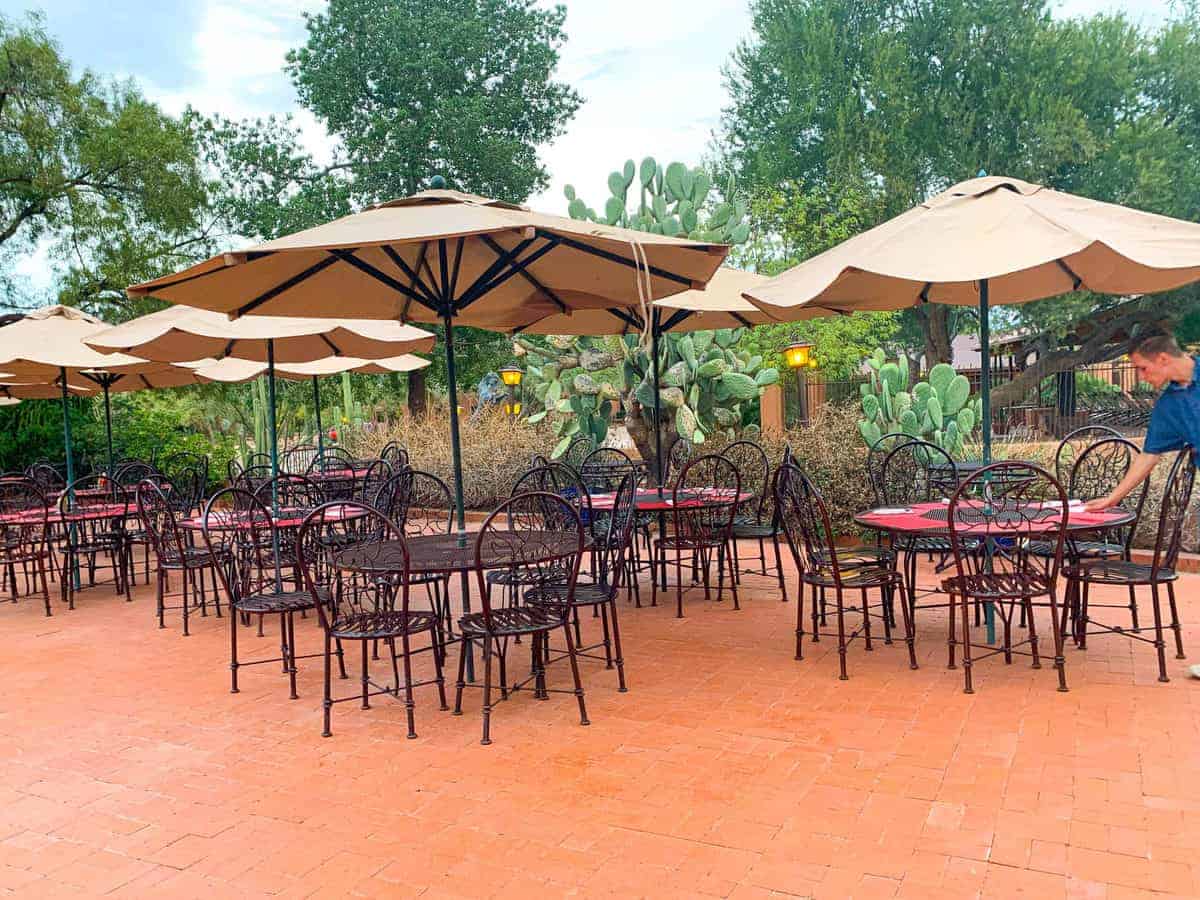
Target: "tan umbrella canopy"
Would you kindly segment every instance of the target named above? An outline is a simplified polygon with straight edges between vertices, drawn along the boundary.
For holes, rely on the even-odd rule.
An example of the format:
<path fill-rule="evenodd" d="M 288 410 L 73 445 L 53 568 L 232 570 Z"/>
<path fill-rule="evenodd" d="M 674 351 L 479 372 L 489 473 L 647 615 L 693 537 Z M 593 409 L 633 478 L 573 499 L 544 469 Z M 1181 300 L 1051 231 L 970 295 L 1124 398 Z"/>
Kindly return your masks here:
<path fill-rule="evenodd" d="M 525 207 L 450 190 L 429 190 L 235 253 L 223 254 L 186 270 L 129 288 L 130 296 L 154 295 L 175 303 L 237 315 L 331 316 L 334 297 L 338 316 L 432 323 L 451 317 L 459 324 L 509 332 L 546 316 L 578 309 L 641 306 L 643 292 L 652 300 L 705 284 L 727 252 L 726 246 L 669 237 L 532 212 Z M 634 275 L 641 259 L 645 277 L 641 291 Z"/>
<path fill-rule="evenodd" d="M 744 292 L 747 299 L 778 322 L 822 314 L 901 309 L 929 302 L 980 306 L 984 460 L 991 459 L 990 383 L 988 311 L 991 303 L 1022 303 L 1080 289 L 1113 294 L 1141 294 L 1173 289 L 1200 279 L 1200 225 L 1071 195 L 1012 178 L 983 176 L 960 183 L 920 205 L 785 272 L 761 286 Z"/>
<path fill-rule="evenodd" d="M 982 177 L 960 183 L 894 219 L 856 236 L 746 292 L 747 300 L 778 321 L 792 321 L 799 312 L 816 308 L 837 312 L 897 309 L 929 302 L 974 306 L 979 302 L 979 282 L 988 281 L 990 303 L 1021 303 L 1080 289 L 1113 294 L 1149 293 L 1176 288 L 1200 278 L 1200 225 L 1068 194 L 1012 178 Z"/>
<path fill-rule="evenodd" d="M 97 333 L 86 340 L 89 346 L 103 353 L 126 352 L 148 359 L 170 362 L 187 362 L 209 357 L 228 357 L 265 363 L 268 358 L 268 341 L 273 344 L 275 363 L 304 363 L 336 356 L 359 358 L 383 358 L 411 352 L 428 352 L 433 348 L 434 336 L 427 331 L 393 321 L 343 319 L 248 316 L 231 321 L 227 315 L 184 306 L 172 306 Z"/>
<path fill-rule="evenodd" d="M 184 271 L 129 288 L 131 296 L 155 295 L 171 302 L 237 315 L 352 316 L 414 322 L 442 322 L 445 326 L 450 409 L 458 405 L 452 326 L 459 324 L 507 332 L 527 327 L 548 316 L 584 310 L 646 307 L 651 301 L 685 290 L 704 287 L 729 250 L 723 245 L 650 234 L 533 212 L 521 206 L 454 191 L 435 189 L 397 200 L 236 253 L 223 254 Z M 464 528 L 461 463 L 457 417 L 451 416 L 451 445 L 459 528 Z"/>
<path fill-rule="evenodd" d="M 110 466 L 112 458 L 111 415 L 108 398 L 111 390 L 135 390 L 151 387 L 167 387 L 199 383 L 203 380 L 190 370 L 125 354 L 106 354 L 98 352 L 87 345 L 86 340 L 108 329 L 109 325 L 96 317 L 72 307 L 56 305 L 38 309 L 0 328 L 0 369 L 10 374 L 12 395 L 30 399 L 59 397 L 63 400 L 64 434 L 68 481 L 74 477 L 69 418 L 66 405 L 67 393 L 83 393 L 75 386 L 88 382 L 103 390 L 105 399 L 106 426 Z"/>
<path fill-rule="evenodd" d="M 61 387 L 54 383 L 0 383 L 0 396 L 17 400 L 28 400 L 35 399 L 46 400 L 59 399 L 62 393 Z M 86 396 L 95 394 L 97 390 L 94 385 L 68 385 L 68 394 L 75 396 Z"/>
<path fill-rule="evenodd" d="M 712 330 L 771 323 L 775 320 L 744 298 L 743 293 L 768 281 L 765 276 L 721 265 L 703 290 L 687 290 L 653 302 L 653 311 L 658 313 L 660 332 L 674 331 L 681 332 Z M 516 329 L 520 333 L 550 335 L 588 335 L 623 334 L 646 330 L 640 308 L 612 308 L 605 309 L 586 309 L 547 317 L 526 328 Z"/>

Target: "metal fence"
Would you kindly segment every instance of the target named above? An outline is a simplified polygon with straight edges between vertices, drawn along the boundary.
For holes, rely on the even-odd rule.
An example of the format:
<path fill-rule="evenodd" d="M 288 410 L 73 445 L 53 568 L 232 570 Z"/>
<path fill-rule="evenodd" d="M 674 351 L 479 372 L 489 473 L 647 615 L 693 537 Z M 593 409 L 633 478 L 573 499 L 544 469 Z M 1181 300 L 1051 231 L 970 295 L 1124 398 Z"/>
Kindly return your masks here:
<path fill-rule="evenodd" d="M 1126 360 L 1089 366 L 1043 379 L 1036 389 L 1029 390 L 1019 402 L 993 406 L 993 428 L 996 435 L 1016 440 L 1057 438 L 1078 427 L 1091 424 L 1107 425 L 1127 435 L 1144 434 L 1157 393 L 1152 387 L 1138 380 L 1135 367 Z M 823 403 L 858 403 L 860 386 L 868 381 L 866 375 L 844 380 L 829 380 L 811 372 L 801 377 L 785 372 L 783 383 L 786 421 L 790 425 L 803 421 Z M 1013 379 L 1016 373 L 1005 369 L 992 372 L 992 385 L 995 390 Z M 979 371 L 965 371 L 975 396 L 980 390 L 981 378 Z"/>

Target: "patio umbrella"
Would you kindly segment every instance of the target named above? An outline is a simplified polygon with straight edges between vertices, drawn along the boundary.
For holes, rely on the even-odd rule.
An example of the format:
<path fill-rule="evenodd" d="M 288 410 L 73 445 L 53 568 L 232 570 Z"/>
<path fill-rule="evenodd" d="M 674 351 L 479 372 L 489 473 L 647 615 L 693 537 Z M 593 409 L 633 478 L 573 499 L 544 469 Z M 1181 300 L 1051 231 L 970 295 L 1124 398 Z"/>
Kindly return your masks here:
<path fill-rule="evenodd" d="M 429 361 L 412 354 L 403 354 L 387 359 L 367 360 L 350 357 L 329 357 L 311 362 L 277 366 L 275 371 L 278 376 L 293 380 L 312 378 L 314 409 L 319 452 L 323 450 L 323 437 L 320 417 L 319 380 L 323 376 L 348 372 L 363 374 L 382 374 L 411 372 L 430 365 Z M 266 371 L 266 367 L 247 361 L 230 358 L 219 360 L 207 360 L 189 364 L 196 368 L 197 373 L 214 381 L 239 382 L 251 379 Z"/>
<path fill-rule="evenodd" d="M 348 319 L 247 316 L 233 320 L 222 314 L 186 306 L 171 306 L 91 336 L 87 344 L 103 353 L 129 352 L 154 361 L 185 363 L 215 356 L 252 363 L 266 363 L 268 386 L 267 411 L 272 477 L 278 476 L 275 375 L 277 361 L 304 363 L 348 352 L 361 356 L 386 358 L 413 351 L 427 351 L 433 348 L 434 336 L 428 332 L 399 323 Z M 230 378 L 216 378 L 212 367 L 195 369 L 199 376 L 217 380 L 244 381 L 259 374 L 239 375 L 248 371 L 244 366 L 223 366 Z"/>
<path fill-rule="evenodd" d="M 406 322 L 442 322 L 445 326 L 450 408 L 458 408 L 453 331 L 456 323 L 504 332 L 526 327 L 548 316 L 585 310 L 643 307 L 653 300 L 707 283 L 728 251 L 726 246 L 633 231 L 579 220 L 535 213 L 521 206 L 450 190 L 429 190 L 235 253 L 223 254 L 184 271 L 128 288 L 131 296 L 153 295 L 169 301 L 235 315 L 357 316 Z M 451 415 L 451 445 L 458 527 L 464 529 L 462 473 L 457 415 Z"/>
<path fill-rule="evenodd" d="M 77 387 L 87 380 L 104 391 L 110 469 L 112 460 L 111 422 L 108 395 L 112 386 L 127 378 L 141 380 L 126 382 L 132 386 L 172 386 L 200 381 L 192 371 L 124 354 L 104 355 L 87 346 L 86 339 L 111 327 L 100 319 L 74 308 L 56 305 L 36 310 L 0 328 L 0 367 L 7 376 L 9 395 L 29 398 L 59 396 L 62 402 L 65 453 L 68 484 L 74 480 L 72 439 L 67 404 L 68 393 L 84 393 Z"/>
<path fill-rule="evenodd" d="M 1200 225 L 1064 193 L 1012 178 L 984 176 L 965 181 L 889 221 L 852 238 L 745 293 L 745 297 L 775 321 L 790 321 L 815 315 L 900 309 L 932 302 L 979 307 L 980 319 L 984 462 L 991 462 L 990 375 L 988 314 L 991 305 L 1022 303 L 1081 289 L 1110 294 L 1143 294 L 1173 289 L 1200 279 Z"/>

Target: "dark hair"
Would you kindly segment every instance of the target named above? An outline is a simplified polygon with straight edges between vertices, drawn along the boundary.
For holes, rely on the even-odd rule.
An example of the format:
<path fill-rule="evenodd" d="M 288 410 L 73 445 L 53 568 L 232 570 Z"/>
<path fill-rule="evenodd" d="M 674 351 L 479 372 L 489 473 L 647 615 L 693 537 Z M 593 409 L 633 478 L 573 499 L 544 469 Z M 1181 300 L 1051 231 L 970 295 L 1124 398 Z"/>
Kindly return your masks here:
<path fill-rule="evenodd" d="M 1130 353 L 1146 358 L 1152 357 L 1164 353 L 1172 357 L 1182 357 L 1186 355 L 1172 335 L 1164 333 L 1156 333 L 1138 339 Z"/>

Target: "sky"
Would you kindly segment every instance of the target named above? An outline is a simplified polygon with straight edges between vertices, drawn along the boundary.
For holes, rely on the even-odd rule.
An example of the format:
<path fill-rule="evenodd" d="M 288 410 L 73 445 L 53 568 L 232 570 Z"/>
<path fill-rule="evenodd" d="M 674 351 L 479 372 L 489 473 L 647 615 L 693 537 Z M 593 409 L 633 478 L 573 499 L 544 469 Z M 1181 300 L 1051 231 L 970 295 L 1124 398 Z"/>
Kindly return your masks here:
<path fill-rule="evenodd" d="M 540 153 L 550 173 L 550 188 L 528 201 L 535 209 L 564 214 L 563 186 L 571 183 L 592 207 L 602 206 L 608 173 L 628 159 L 652 155 L 663 161 L 701 162 L 725 102 L 721 71 L 730 54 L 751 29 L 746 0 L 566 0 L 568 41 L 562 50 L 558 77 L 574 86 L 586 100 L 563 136 Z M 321 125 L 296 105 L 294 91 L 283 69 L 285 53 L 305 40 L 302 12 L 323 8 L 325 0 L 108 0 L 104 4 L 91 0 L 0 0 L 0 13 L 15 18 L 37 9 L 73 64 L 108 75 L 136 80 L 146 95 L 174 114 L 190 105 L 201 111 L 236 118 L 293 112 L 307 144 L 318 157 L 327 158 L 332 146 Z M 1136 21 L 1152 26 L 1167 14 L 1170 0 L 1060 0 L 1055 9 L 1064 16 L 1122 9 Z M 50 277 L 44 254 L 37 254 L 18 267 L 39 289 L 48 285 Z"/>

